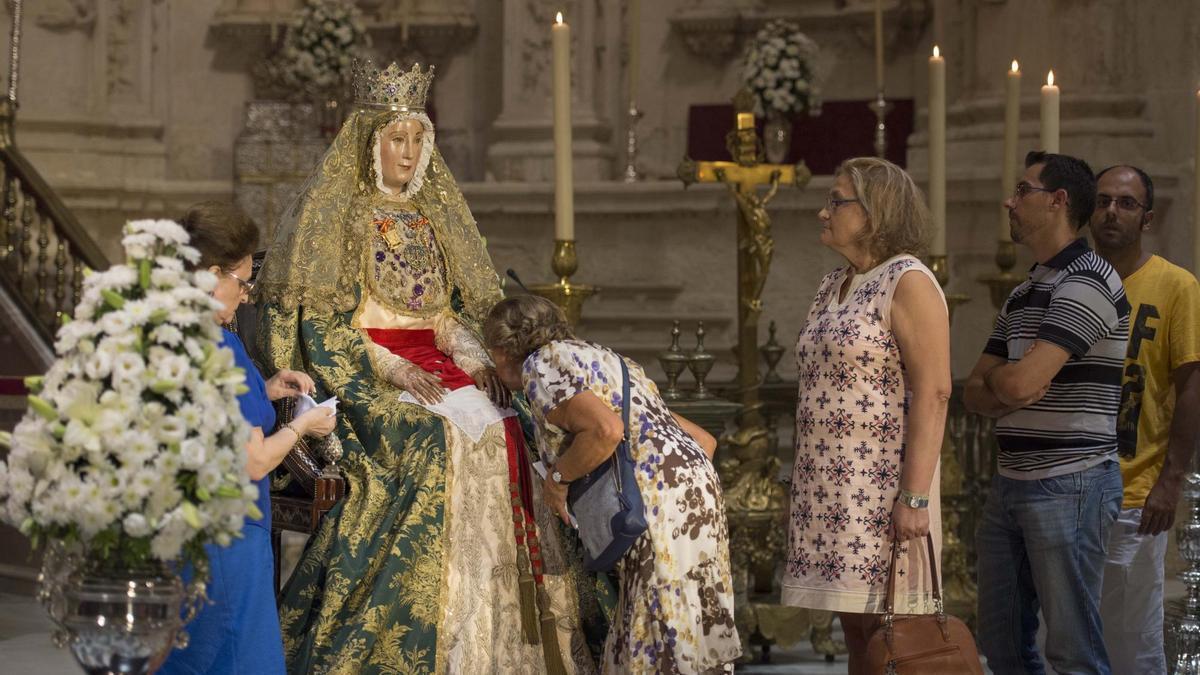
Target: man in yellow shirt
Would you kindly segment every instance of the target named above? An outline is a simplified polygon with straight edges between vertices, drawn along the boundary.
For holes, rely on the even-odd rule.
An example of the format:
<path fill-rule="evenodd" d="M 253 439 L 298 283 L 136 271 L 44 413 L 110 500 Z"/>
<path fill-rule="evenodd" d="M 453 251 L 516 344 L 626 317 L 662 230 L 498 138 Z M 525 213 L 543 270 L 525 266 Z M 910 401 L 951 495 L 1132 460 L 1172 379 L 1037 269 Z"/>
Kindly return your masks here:
<path fill-rule="evenodd" d="M 1163 592 L 1165 552 L 1185 474 L 1191 461 L 1200 411 L 1200 285 L 1190 272 L 1142 249 L 1141 239 L 1153 220 L 1153 183 L 1143 170 L 1129 166 L 1113 166 L 1099 173 L 1096 208 L 1090 223 L 1096 251 L 1112 265 L 1122 279 L 1131 308 L 1130 334 L 1125 362 L 1121 406 L 1117 421 L 1118 446 L 1124 487 L 1122 510 L 1110 533 L 1101 602 L 1104 638 L 1113 673 L 1166 674 L 1163 640 Z"/>

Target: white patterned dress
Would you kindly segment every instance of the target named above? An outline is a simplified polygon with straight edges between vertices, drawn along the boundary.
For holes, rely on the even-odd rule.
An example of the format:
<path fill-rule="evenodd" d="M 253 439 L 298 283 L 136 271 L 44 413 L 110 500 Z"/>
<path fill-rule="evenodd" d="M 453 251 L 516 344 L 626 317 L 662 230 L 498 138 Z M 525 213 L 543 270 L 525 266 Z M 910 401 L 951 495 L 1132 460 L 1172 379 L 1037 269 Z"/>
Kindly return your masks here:
<path fill-rule="evenodd" d="M 894 257 L 854 279 L 842 302 L 837 299 L 850 268 L 843 266 L 823 278 L 794 351 L 800 371 L 796 431 L 796 457 L 792 477 L 788 552 L 781 599 L 785 604 L 850 613 L 882 613 L 891 551 L 887 533 L 903 466 L 908 405 L 905 370 L 890 321 L 893 294 L 901 276 L 910 271 L 933 276 L 921 262 L 908 254 Z M 921 615 L 933 611 L 927 548 L 922 540 L 903 547 L 898 571 L 896 612 Z M 939 557 L 941 545 L 939 475 L 936 471 L 931 484 L 930 527 Z"/>
<path fill-rule="evenodd" d="M 726 518 L 717 472 L 699 445 L 677 424 L 642 367 L 626 359 L 630 380 L 631 454 L 637 465 L 637 478 L 650 527 L 619 564 L 620 596 L 605 648 L 604 673 L 720 673 L 741 654 L 740 643 L 735 625 Z M 564 430 L 546 421 L 546 414 L 581 392 L 590 391 L 621 415 L 622 377 L 617 353 L 576 339 L 551 342 L 529 356 L 522 367 L 526 394 L 531 404 L 540 454 L 548 467 L 569 445 Z"/>

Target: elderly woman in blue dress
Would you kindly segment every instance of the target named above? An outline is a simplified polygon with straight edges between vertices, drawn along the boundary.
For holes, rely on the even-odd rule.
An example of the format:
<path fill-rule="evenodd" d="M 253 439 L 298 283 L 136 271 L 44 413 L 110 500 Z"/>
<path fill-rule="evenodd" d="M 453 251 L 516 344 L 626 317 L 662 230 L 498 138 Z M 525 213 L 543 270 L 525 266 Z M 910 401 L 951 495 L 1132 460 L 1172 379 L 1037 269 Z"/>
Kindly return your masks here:
<path fill-rule="evenodd" d="M 207 545 L 211 576 L 206 587 L 210 601 L 187 627 L 189 647 L 171 652 L 159 674 L 228 674 L 267 675 L 284 672 L 282 641 L 274 596 L 270 522 L 269 474 L 303 435 L 324 436 L 333 431 L 335 420 L 331 409 L 319 407 L 304 413 L 272 434 L 276 422 L 271 400 L 313 391 L 313 380 L 303 373 L 283 369 L 265 381 L 247 354 L 239 337 L 223 328 L 223 346 L 233 350 L 236 364 L 245 371 L 248 391 L 238 397 L 242 414 L 253 428 L 247 451 L 247 470 L 260 489 L 257 505 L 263 516 L 257 520 L 246 519 L 242 537 L 227 547 Z M 223 305 L 214 318 L 223 325 L 230 322 L 238 306 L 249 297 L 252 255 L 258 245 L 258 227 L 235 208 L 215 201 L 194 205 L 180 222 L 190 235 L 190 244 L 202 254 L 198 268 L 210 270 L 219 279 L 212 295 Z"/>
<path fill-rule="evenodd" d="M 741 650 L 734 615 L 725 515 L 719 482 L 711 458 L 717 442 L 700 427 L 669 411 L 654 384 L 639 365 L 626 359 L 630 382 L 630 453 L 637 466 L 637 485 L 643 498 L 649 527 L 619 563 L 620 594 L 605 648 L 603 672 L 660 673 L 728 673 Z M 545 503 L 567 521 L 566 487 L 610 458 L 623 437 L 621 356 L 608 349 L 574 338 L 560 309 L 543 298 L 525 295 L 502 300 L 490 311 L 483 335 L 501 380 L 509 388 L 526 393 L 532 409 L 540 455 L 548 471 L 540 490 Z"/>

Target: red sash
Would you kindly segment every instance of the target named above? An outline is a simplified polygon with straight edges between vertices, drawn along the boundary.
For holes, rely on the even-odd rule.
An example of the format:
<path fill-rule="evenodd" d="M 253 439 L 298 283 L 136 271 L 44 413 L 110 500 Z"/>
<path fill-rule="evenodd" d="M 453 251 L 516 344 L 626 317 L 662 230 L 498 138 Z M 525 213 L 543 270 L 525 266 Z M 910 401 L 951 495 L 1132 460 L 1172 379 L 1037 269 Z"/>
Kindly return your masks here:
<path fill-rule="evenodd" d="M 433 329 L 383 329 L 367 328 L 366 331 L 371 340 L 393 353 L 414 363 L 426 371 L 439 376 L 444 386 L 452 390 L 475 385 L 474 379 L 455 364 L 453 360 L 436 347 Z"/>

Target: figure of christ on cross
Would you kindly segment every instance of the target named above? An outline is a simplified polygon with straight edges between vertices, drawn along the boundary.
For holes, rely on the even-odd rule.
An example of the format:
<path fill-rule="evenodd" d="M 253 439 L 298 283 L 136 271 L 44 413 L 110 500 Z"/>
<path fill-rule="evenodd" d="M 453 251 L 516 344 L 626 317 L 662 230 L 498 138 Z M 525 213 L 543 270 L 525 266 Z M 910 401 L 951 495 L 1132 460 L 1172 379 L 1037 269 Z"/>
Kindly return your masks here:
<path fill-rule="evenodd" d="M 730 133 L 727 143 L 731 155 L 738 161 L 693 161 L 686 158 L 679 168 L 679 175 L 686 186 L 694 182 L 726 184 L 738 203 L 737 251 L 738 305 L 738 341 L 736 349 L 739 370 L 737 380 L 739 397 L 750 417 L 757 418 L 759 413 L 753 407 L 758 401 L 759 370 L 758 365 L 758 323 L 763 307 L 761 297 L 769 271 L 774 248 L 767 205 L 774 197 L 781 182 L 803 188 L 811 177 L 811 173 L 803 162 L 792 165 L 760 163 L 761 145 L 755 130 L 753 113 L 747 112 L 740 95 L 735 101 L 735 108 L 744 112 L 737 112 L 737 128 Z M 757 188 L 764 185 L 770 186 L 766 194 L 760 195 Z"/>

